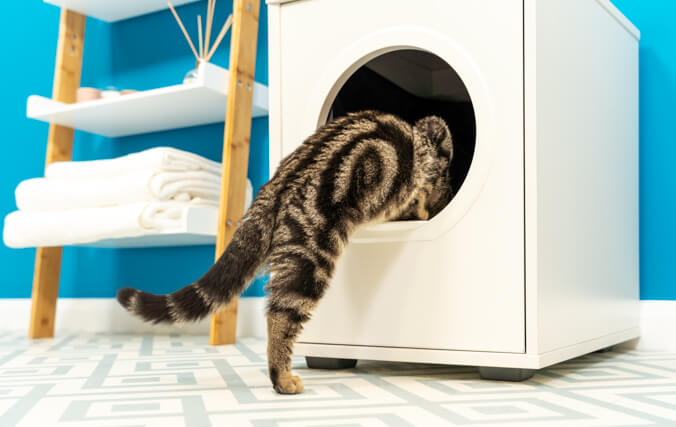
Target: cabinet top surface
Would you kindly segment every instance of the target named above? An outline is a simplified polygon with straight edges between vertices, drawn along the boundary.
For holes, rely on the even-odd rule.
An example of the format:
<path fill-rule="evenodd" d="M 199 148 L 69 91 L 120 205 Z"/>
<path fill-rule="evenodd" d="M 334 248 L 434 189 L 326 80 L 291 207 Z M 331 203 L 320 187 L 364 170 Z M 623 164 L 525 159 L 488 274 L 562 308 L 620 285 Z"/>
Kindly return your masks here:
<path fill-rule="evenodd" d="M 627 29 L 636 39 L 640 39 L 640 32 L 638 28 L 632 24 L 632 22 L 609 0 L 588 0 L 591 1 L 595 1 L 601 5 L 617 22 Z M 280 6 L 284 4 L 302 1 L 314 1 L 312 0 L 266 0 L 266 4 Z M 537 0 L 523 0 L 526 2 L 534 2 Z"/>

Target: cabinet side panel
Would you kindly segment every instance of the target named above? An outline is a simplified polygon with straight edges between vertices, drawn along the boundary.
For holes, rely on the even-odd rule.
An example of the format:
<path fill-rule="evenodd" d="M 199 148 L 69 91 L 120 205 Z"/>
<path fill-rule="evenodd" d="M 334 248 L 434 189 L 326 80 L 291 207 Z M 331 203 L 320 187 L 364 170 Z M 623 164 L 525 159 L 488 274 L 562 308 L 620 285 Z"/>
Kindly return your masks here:
<path fill-rule="evenodd" d="M 638 238 L 638 44 L 636 39 L 595 0 L 538 0 L 536 4 L 537 118 L 537 262 L 538 334 L 537 353 L 543 353 L 638 326 L 638 293 L 639 289 Z"/>

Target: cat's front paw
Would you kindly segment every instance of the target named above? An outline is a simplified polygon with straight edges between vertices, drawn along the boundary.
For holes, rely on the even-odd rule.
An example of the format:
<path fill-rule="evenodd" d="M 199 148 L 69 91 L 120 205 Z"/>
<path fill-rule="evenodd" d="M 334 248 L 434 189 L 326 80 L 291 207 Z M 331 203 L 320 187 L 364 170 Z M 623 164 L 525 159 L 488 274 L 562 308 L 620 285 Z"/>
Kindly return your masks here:
<path fill-rule="evenodd" d="M 277 381 L 273 386 L 276 391 L 281 394 L 298 394 L 303 392 L 304 388 L 303 383 L 298 376 L 287 376 L 285 377 L 280 377 Z"/>

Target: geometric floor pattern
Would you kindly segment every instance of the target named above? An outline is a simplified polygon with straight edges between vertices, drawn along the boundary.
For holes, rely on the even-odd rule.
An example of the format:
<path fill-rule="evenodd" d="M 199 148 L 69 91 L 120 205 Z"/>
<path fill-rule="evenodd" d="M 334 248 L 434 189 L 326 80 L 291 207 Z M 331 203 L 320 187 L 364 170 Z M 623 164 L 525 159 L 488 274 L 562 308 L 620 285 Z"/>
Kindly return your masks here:
<path fill-rule="evenodd" d="M 341 371 L 308 370 L 302 358 L 294 359 L 295 371 L 304 379 L 305 393 L 293 396 L 276 395 L 267 378 L 264 340 L 243 338 L 234 346 L 210 347 L 206 337 L 172 335 L 166 336 L 91 334 L 64 335 L 52 340 L 29 341 L 20 333 L 0 334 L 0 426 L 120 427 L 293 426 L 576 426 L 676 426 L 676 354 L 623 351 L 592 354 L 539 371 L 532 379 L 521 383 L 506 383 L 480 380 L 474 368 L 418 364 L 360 361 L 356 369 Z"/>

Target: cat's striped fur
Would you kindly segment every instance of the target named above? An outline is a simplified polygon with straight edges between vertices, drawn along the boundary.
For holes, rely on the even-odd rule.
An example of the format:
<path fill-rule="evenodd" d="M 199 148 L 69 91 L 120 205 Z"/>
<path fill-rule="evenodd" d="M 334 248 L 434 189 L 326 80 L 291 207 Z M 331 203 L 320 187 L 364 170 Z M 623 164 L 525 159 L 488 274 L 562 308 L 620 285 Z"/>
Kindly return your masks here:
<path fill-rule="evenodd" d="M 259 269 L 267 265 L 271 276 L 267 289 L 269 293 L 267 312 L 269 373 L 275 390 L 281 393 L 299 393 L 303 390 L 302 382 L 291 374 L 292 346 L 303 325 L 329 285 L 336 262 L 355 227 L 362 224 L 404 217 L 425 219 L 441 210 L 451 198 L 449 167 L 452 155 L 451 134 L 444 121 L 436 116 L 423 119 L 412 126 L 392 115 L 366 111 L 346 116 L 325 125 L 282 161 L 274 177 L 263 186 L 223 255 L 207 273 L 196 282 L 169 295 L 155 295 L 129 288 L 118 291 L 118 301 L 130 311 L 151 322 L 178 322 L 193 321 L 215 312 L 244 290 Z"/>

